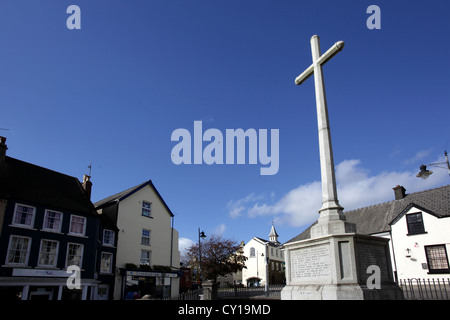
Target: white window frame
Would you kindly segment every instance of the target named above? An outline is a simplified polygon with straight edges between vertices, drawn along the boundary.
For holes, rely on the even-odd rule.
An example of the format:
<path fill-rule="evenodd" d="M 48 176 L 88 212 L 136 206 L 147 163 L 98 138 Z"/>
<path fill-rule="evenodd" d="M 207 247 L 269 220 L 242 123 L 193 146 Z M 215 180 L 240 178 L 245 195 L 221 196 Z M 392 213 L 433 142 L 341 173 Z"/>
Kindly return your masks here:
<path fill-rule="evenodd" d="M 8 249 L 6 256 L 6 258 L 5 265 L 20 266 L 27 266 L 28 264 L 29 257 L 31 245 L 32 238 L 23 236 L 15 235 L 11 235 L 9 240 Z M 17 263 L 15 262 L 9 262 L 9 259 L 11 251 L 11 245 L 13 241 L 13 238 L 18 238 L 25 239 L 28 241 L 27 248 L 25 255 L 25 260 L 26 261 Z"/>
<path fill-rule="evenodd" d="M 31 229 L 33 229 L 34 225 L 34 222 L 36 214 L 36 207 L 31 206 L 19 203 L 16 203 L 15 206 L 14 212 L 11 225 L 14 226 Z M 16 220 L 18 217 L 18 207 L 20 206 L 32 209 L 33 211 L 31 214 L 31 219 L 30 224 L 24 224 L 16 222 Z"/>
<path fill-rule="evenodd" d="M 112 273 L 113 259 L 113 253 L 109 252 L 102 252 L 101 254 L 100 269 L 100 273 L 105 274 L 110 274 Z M 109 255 L 109 264 L 106 264 L 106 265 L 103 263 L 104 259 L 103 257 Z M 106 266 L 108 267 L 108 270 L 104 270 L 105 265 Z"/>
<path fill-rule="evenodd" d="M 81 268 L 80 269 L 82 268 L 83 260 L 84 249 L 84 245 L 79 243 L 69 242 L 67 244 L 66 261 L 66 268 L 75 264 L 69 264 L 69 249 L 71 245 L 74 245 L 81 246 L 80 262 L 79 263 L 77 266 Z"/>
<path fill-rule="evenodd" d="M 152 218 L 152 203 L 148 201 L 143 200 L 142 202 L 141 215 L 147 217 Z M 144 214 L 144 212 L 148 212 L 148 214 Z M 148 207 L 145 206 L 148 205 Z"/>
<path fill-rule="evenodd" d="M 141 236 L 141 245 L 150 246 L 151 244 L 151 230 L 147 229 L 142 229 Z M 148 232 L 148 236 L 144 235 L 144 232 Z M 147 242 L 143 240 L 145 239 L 148 239 L 148 243 L 145 243 Z"/>
<path fill-rule="evenodd" d="M 140 265 L 146 265 L 150 266 L 151 262 L 151 251 L 149 250 L 141 250 L 140 263 Z M 143 253 L 148 254 L 148 258 L 146 257 L 143 258 L 143 254 L 145 254 Z M 143 262 L 144 260 L 142 259 L 148 260 L 148 262 Z"/>
<path fill-rule="evenodd" d="M 61 233 L 62 224 L 63 220 L 63 213 L 58 211 L 47 209 L 45 211 L 43 223 L 42 228 L 43 231 L 55 232 L 56 233 Z M 58 229 L 46 227 L 46 223 L 49 218 L 49 213 L 55 213 L 60 214 L 59 227 Z M 52 217 L 53 219 L 55 218 L 53 217 Z"/>
<path fill-rule="evenodd" d="M 115 232 L 112 230 L 108 229 L 104 229 L 103 232 L 103 237 L 102 241 L 103 245 L 108 246 L 114 246 L 115 242 Z M 107 239 L 108 238 L 107 233 L 109 233 L 109 241 L 106 241 L 105 238 Z"/>
<path fill-rule="evenodd" d="M 47 267 L 56 268 L 58 260 L 59 252 L 59 241 L 48 239 L 41 239 L 40 248 L 39 253 L 37 266 L 40 267 Z M 52 264 L 45 264 L 41 263 L 41 259 L 42 255 L 44 252 L 42 251 L 43 247 L 44 241 L 56 243 L 56 253 L 54 256 L 54 263 Z M 46 252 L 44 253 L 48 254 L 50 253 Z"/>
<path fill-rule="evenodd" d="M 87 218 L 83 216 L 75 215 L 71 215 L 70 219 L 69 232 L 68 234 L 70 235 L 81 236 L 85 236 L 87 222 Z M 72 230 L 73 222 L 74 224 L 73 218 L 79 218 L 83 219 L 84 223 L 83 224 L 83 229 L 82 233 L 74 232 Z"/>

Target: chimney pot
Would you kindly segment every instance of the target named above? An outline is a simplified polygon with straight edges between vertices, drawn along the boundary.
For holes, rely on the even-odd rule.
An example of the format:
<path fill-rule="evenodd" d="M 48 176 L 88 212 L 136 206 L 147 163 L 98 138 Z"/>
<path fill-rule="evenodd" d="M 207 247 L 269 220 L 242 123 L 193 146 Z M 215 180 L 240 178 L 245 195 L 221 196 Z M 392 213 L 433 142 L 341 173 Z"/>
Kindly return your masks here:
<path fill-rule="evenodd" d="M 394 188 L 393 188 L 395 196 L 395 200 L 399 200 L 405 198 L 406 194 L 406 189 L 402 186 L 398 185 Z"/>
<path fill-rule="evenodd" d="M 91 197 L 92 183 L 90 180 L 90 176 L 89 176 L 85 174 L 83 177 L 83 182 L 82 184 L 83 188 L 86 192 L 90 200 Z"/>
<path fill-rule="evenodd" d="M 2 163 L 5 161 L 6 153 L 7 148 L 8 150 L 6 143 L 6 137 L 0 136 L 0 163 Z"/>

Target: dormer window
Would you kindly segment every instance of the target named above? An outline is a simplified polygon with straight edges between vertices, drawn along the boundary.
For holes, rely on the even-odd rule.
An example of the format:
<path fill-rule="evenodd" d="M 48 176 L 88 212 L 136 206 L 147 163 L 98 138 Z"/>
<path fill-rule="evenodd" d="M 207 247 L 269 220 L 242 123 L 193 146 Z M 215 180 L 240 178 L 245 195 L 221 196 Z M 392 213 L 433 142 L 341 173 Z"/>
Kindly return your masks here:
<path fill-rule="evenodd" d="M 418 213 L 407 214 L 406 216 L 408 231 L 408 235 L 413 235 L 426 233 L 425 230 L 422 215 L 420 212 Z"/>

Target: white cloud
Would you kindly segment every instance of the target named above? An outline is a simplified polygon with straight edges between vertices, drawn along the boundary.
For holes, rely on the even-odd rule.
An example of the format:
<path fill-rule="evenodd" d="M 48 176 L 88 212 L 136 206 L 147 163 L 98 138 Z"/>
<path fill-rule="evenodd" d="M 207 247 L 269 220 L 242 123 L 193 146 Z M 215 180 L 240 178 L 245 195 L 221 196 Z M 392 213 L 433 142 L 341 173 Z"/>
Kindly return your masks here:
<path fill-rule="evenodd" d="M 183 257 L 186 253 L 188 248 L 192 246 L 195 242 L 193 240 L 186 238 L 180 237 L 179 240 L 179 249 L 181 257 Z"/>
<path fill-rule="evenodd" d="M 236 201 L 232 200 L 231 200 L 227 203 L 227 207 L 229 210 L 229 214 L 230 218 L 235 219 L 241 216 L 243 211 L 246 209 L 246 205 L 249 203 L 255 202 L 259 200 L 263 200 L 264 198 L 262 195 L 256 196 L 253 192 L 245 197 Z"/>
<path fill-rule="evenodd" d="M 221 224 L 215 228 L 214 233 L 216 235 L 221 237 L 225 231 L 226 229 L 226 225 L 222 223 L 223 224 Z"/>
<path fill-rule="evenodd" d="M 415 156 L 409 159 L 404 160 L 403 163 L 406 165 L 416 164 L 420 162 L 420 160 L 424 159 L 426 157 L 431 153 L 432 149 L 427 149 L 429 150 L 422 150 L 418 152 L 417 152 Z"/>
<path fill-rule="evenodd" d="M 382 172 L 371 177 L 369 171 L 361 166 L 361 160 L 344 160 L 336 166 L 336 174 L 338 198 L 341 205 L 347 211 L 375 204 L 394 200 L 394 191 L 391 189 L 398 185 L 403 185 L 407 190 L 407 194 L 436 187 L 450 182 L 447 171 L 440 169 L 435 170 L 433 176 L 427 180 L 417 179 L 416 174 L 420 170 L 400 172 Z M 260 196 L 256 197 L 252 194 L 240 200 L 229 202 L 230 216 L 236 218 L 245 214 L 251 218 L 272 215 L 277 224 L 287 224 L 293 227 L 298 227 L 312 224 L 318 217 L 318 211 L 321 206 L 321 181 L 317 181 L 301 185 L 285 194 L 281 199 L 274 203 L 269 199 L 265 199 Z M 442 158 L 435 162 L 443 162 Z"/>

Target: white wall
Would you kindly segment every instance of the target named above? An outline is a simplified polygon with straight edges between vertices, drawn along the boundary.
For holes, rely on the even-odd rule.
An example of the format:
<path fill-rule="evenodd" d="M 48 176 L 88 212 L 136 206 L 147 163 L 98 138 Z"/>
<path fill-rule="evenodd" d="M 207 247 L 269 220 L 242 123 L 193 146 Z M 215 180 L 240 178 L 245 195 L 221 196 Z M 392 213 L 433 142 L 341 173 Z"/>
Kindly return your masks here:
<path fill-rule="evenodd" d="M 247 279 L 257 277 L 261 279 L 261 285 L 264 286 L 266 282 L 266 266 L 265 264 L 267 255 L 269 255 L 269 260 L 278 260 L 276 261 L 284 262 L 284 252 L 279 248 L 273 248 L 273 255 L 272 252 L 272 247 L 268 246 L 266 251 L 266 246 L 261 242 L 253 238 L 244 247 L 244 255 L 248 258 L 245 263 L 246 267 L 242 271 L 242 283 L 247 287 Z M 250 258 L 250 250 L 252 247 L 255 248 L 255 257 Z M 268 270 L 270 270 L 271 266 L 269 261 Z"/>
<path fill-rule="evenodd" d="M 425 252 L 425 246 L 430 245 L 445 244 L 448 254 L 450 247 L 450 218 L 438 218 L 426 212 L 413 207 L 397 221 L 391 227 L 392 239 L 398 276 L 399 279 L 418 278 L 424 279 L 433 278 L 448 278 L 450 274 L 428 274 L 429 269 L 426 269 L 427 260 Z M 421 211 L 426 233 L 414 235 L 408 235 L 408 231 L 406 218 L 406 214 L 416 213 Z M 411 257 L 406 257 L 406 249 L 411 249 Z"/>

